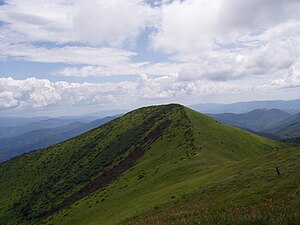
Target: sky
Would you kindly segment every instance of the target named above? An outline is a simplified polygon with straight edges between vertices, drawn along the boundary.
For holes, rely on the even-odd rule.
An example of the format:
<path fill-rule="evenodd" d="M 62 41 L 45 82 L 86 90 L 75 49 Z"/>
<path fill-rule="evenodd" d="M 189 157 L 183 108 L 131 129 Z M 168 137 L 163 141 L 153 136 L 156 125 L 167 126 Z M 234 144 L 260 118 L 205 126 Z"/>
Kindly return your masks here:
<path fill-rule="evenodd" d="M 116 109 L 131 109 L 146 105 L 163 104 L 174 102 L 186 105 L 200 103 L 226 103 L 242 101 L 280 99 L 284 100 L 300 98 L 300 0 L 136 0 L 0 0 L 0 116 L 19 115 L 29 116 L 44 115 L 54 116 L 69 115 L 79 115 L 93 112 Z"/>

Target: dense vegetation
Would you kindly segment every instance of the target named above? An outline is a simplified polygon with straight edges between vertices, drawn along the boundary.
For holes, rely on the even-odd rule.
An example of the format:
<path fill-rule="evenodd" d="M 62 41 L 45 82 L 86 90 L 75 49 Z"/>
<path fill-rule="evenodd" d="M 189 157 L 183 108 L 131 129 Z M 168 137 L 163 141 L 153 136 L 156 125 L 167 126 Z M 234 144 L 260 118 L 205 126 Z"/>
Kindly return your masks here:
<path fill-rule="evenodd" d="M 244 204 L 246 211 L 249 202 L 254 204 L 264 198 L 276 196 L 276 190 L 288 184 L 286 176 L 292 177 L 291 193 L 295 193 L 299 186 L 296 171 L 299 159 L 297 150 L 281 151 L 287 146 L 223 124 L 208 117 L 179 105 L 149 107 L 138 109 L 78 137 L 46 149 L 21 156 L 0 165 L 0 198 L 2 202 L 0 209 L 0 224 L 21 224 L 36 223 L 57 225 L 62 224 L 115 224 L 119 223 L 136 224 L 161 224 L 174 222 L 178 224 L 196 224 L 192 221 L 210 221 L 215 214 L 215 220 L 222 218 L 222 213 Z M 280 180 L 276 174 L 276 166 L 283 173 Z M 204 217 L 204 209 L 208 210 L 212 217 Z M 275 211 L 271 211 L 268 215 L 272 216 Z M 186 214 L 181 212 L 184 207 Z M 254 221 L 250 216 L 248 221 Z M 237 202 L 231 202 L 237 198 Z M 237 221 L 242 221 L 237 217 Z"/>
<path fill-rule="evenodd" d="M 150 108 L 141 110 L 126 115 L 111 122 L 97 129 L 91 131 L 78 137 L 41 151 L 32 152 L 16 158 L 0 165 L 0 178 L 1 182 L 0 191 L 0 197 L 2 201 L 1 208 L 1 215 L 0 224 L 4 223 L 18 224 L 25 223 L 39 219 L 57 206 L 64 202 L 65 199 L 84 187 L 110 168 L 138 145 L 144 142 L 143 138 L 162 121 L 168 113 L 169 108 L 162 108 L 156 109 Z"/>

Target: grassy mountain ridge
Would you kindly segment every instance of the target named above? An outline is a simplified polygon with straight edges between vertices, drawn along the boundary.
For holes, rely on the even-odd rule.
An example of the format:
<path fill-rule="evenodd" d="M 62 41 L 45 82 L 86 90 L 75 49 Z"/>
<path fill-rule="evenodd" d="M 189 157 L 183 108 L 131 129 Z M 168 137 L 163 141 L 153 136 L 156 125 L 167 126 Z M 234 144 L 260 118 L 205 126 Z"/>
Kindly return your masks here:
<path fill-rule="evenodd" d="M 138 144 L 139 139 L 143 140 L 145 132 L 149 132 L 157 126 L 164 114 L 168 115 L 170 107 L 166 108 L 155 108 L 143 109 L 126 115 L 78 137 L 41 151 L 32 152 L 4 163 L 0 165 L 0 180 L 2 181 L 0 189 L 0 196 L 3 201 L 7 211 L 4 216 L 0 222 L 15 220 L 19 225 L 24 221 L 30 221 L 38 218 L 56 206 L 60 204 L 69 196 L 81 189 L 104 172 L 123 157 Z M 8 190 L 11 194 L 9 198 Z M 1 210 L 1 214 L 5 211 Z"/>
<path fill-rule="evenodd" d="M 150 209 L 156 205 L 166 202 L 174 195 L 178 195 L 193 190 L 201 183 L 211 179 L 210 174 L 216 173 L 216 169 L 230 163 L 256 157 L 279 150 L 285 146 L 279 143 L 271 141 L 232 127 L 226 126 L 206 116 L 179 105 L 171 105 L 142 108 L 131 112 L 85 134 L 43 150 L 29 153 L 0 164 L 0 197 L 2 201 L 0 208 L 0 223 L 11 224 L 25 224 L 38 222 L 52 224 L 114 224 L 128 218 Z"/>
<path fill-rule="evenodd" d="M 133 168 L 125 173 L 117 180 L 113 183 L 105 188 L 79 201 L 74 205 L 64 210 L 52 217 L 48 218 L 47 224 L 115 224 L 130 216 L 138 214 L 145 210 L 149 210 L 158 204 L 169 200 L 172 196 L 182 194 L 194 189 L 202 182 L 205 182 L 222 165 L 233 162 L 242 160 L 249 157 L 256 157 L 265 153 L 272 152 L 276 148 L 283 147 L 276 143 L 256 136 L 238 129 L 225 126 L 210 118 L 188 109 L 183 108 L 180 110 L 182 115 L 177 120 L 174 114 L 173 114 L 170 126 L 165 131 L 161 138 L 157 140 Z M 183 118 L 185 118 L 185 122 L 182 124 Z"/>

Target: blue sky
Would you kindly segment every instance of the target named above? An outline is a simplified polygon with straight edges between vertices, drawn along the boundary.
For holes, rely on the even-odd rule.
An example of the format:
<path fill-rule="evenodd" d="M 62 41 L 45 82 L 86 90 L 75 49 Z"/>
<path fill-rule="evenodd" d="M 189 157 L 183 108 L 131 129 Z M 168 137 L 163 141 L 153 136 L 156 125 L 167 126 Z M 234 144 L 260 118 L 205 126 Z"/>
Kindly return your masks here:
<path fill-rule="evenodd" d="M 299 98 L 300 76 L 300 2 L 293 0 L 187 0 L 183 1 L 103 0 L 92 0 L 87 2 L 82 0 L 0 0 L 0 115 L 72 115 L 112 109 L 130 109 L 145 105 L 174 102 L 189 104 L 213 102 L 222 103 L 241 101 L 275 99 L 290 99 Z"/>

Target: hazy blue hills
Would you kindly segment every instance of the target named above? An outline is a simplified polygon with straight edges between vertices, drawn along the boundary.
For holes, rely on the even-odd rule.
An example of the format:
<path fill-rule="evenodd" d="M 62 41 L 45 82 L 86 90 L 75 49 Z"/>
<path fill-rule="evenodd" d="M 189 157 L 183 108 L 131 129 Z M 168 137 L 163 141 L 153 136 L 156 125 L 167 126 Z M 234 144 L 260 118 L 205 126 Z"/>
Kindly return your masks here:
<path fill-rule="evenodd" d="M 105 118 L 92 121 L 93 122 L 86 123 L 78 121 L 65 125 L 57 127 L 52 128 L 50 127 L 59 124 L 55 122 L 64 121 L 65 122 L 70 120 L 55 119 L 33 123 L 39 125 L 34 127 L 30 128 L 29 124 L 19 129 L 19 131 L 17 127 L 11 130 L 22 132 L 24 127 L 29 131 L 13 137 L 0 138 L 0 162 L 22 154 L 31 151 L 47 147 L 52 145 L 66 140 L 86 132 L 103 124 L 110 121 L 117 117 L 105 117 Z M 49 124 L 50 128 L 37 129 L 41 124 L 44 125 Z M 35 128 L 36 130 L 31 130 Z M 51 122 L 54 122 L 52 125 Z"/>
<path fill-rule="evenodd" d="M 272 128 L 271 132 L 275 133 L 278 136 L 287 141 L 293 142 L 300 143 L 300 113 L 298 113 L 296 114 L 291 116 L 285 120 L 281 122 L 276 126 Z"/>
<path fill-rule="evenodd" d="M 50 119 L 42 120 L 38 121 L 30 122 L 20 126 L 1 127 L 0 130 L 0 138 L 11 137 L 12 137 L 26 133 L 35 130 L 47 128 L 52 128 L 64 126 L 71 124 L 71 123 L 80 121 L 81 120 L 73 119 L 66 119 L 52 118 Z"/>
<path fill-rule="evenodd" d="M 299 113 L 292 115 L 285 119 L 286 120 L 281 121 L 274 126 L 268 129 L 266 129 L 267 131 L 274 132 L 280 132 L 282 130 L 295 125 L 299 123 L 300 123 L 300 113 Z"/>
<path fill-rule="evenodd" d="M 13 127 L 22 126 L 29 123 L 38 122 L 38 121 L 50 119 L 50 117 L 34 117 L 30 118 L 20 117 L 0 117 L 0 127 Z"/>
<path fill-rule="evenodd" d="M 284 101 L 282 100 L 258 101 L 243 102 L 239 102 L 230 104 L 210 104 L 212 103 L 204 104 L 197 104 L 189 106 L 193 109 L 203 113 L 219 114 L 222 113 L 244 113 L 257 109 L 261 109 L 266 108 L 270 109 L 275 108 L 291 113 L 296 113 L 300 112 L 300 98 L 295 100 Z"/>
<path fill-rule="evenodd" d="M 247 113 L 239 114 L 230 113 L 218 114 L 206 114 L 221 122 L 227 124 L 238 127 L 245 128 L 255 131 L 259 131 L 258 132 L 267 130 L 275 126 L 280 122 L 283 121 L 291 116 L 292 115 L 284 111 L 277 109 L 256 109 Z"/>
<path fill-rule="evenodd" d="M 247 113 L 237 114 L 232 113 L 214 114 L 207 114 L 220 122 L 237 127 L 256 134 L 269 139 L 285 141 L 285 140 L 293 142 L 299 142 L 298 139 L 300 136 L 300 113 L 295 114 L 293 115 L 281 110 L 277 109 L 257 109 Z"/>
<path fill-rule="evenodd" d="M 297 124 L 294 124 L 275 133 L 277 135 L 283 138 L 284 139 L 292 138 L 296 138 L 300 137 L 300 123 L 295 123 Z"/>

